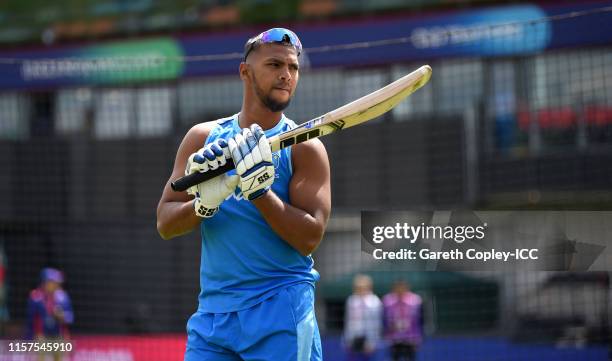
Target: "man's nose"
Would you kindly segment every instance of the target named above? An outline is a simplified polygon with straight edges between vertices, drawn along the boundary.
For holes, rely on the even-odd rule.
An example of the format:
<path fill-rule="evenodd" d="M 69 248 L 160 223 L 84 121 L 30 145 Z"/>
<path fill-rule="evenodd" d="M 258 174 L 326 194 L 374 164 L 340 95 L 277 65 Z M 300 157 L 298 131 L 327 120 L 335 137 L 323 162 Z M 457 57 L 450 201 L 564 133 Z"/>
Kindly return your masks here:
<path fill-rule="evenodd" d="M 281 71 L 279 78 L 286 81 L 291 80 L 291 73 L 288 66 L 284 66 Z"/>

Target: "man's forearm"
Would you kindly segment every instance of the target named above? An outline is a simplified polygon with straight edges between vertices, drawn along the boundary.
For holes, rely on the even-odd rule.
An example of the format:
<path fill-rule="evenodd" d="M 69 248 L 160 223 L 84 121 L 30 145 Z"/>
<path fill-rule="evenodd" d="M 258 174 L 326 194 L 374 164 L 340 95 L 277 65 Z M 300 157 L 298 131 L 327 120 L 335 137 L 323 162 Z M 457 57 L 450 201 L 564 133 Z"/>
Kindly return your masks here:
<path fill-rule="evenodd" d="M 193 206 L 193 200 L 186 202 L 168 202 L 162 205 L 157 216 L 157 228 L 160 235 L 163 239 L 169 239 L 188 233 L 201 223 L 202 218 L 199 217 L 195 214 Z"/>
<path fill-rule="evenodd" d="M 305 211 L 291 205 L 281 199 L 271 190 L 253 202 L 260 212 L 265 220 L 278 235 L 303 255 L 310 255 L 318 246 L 323 236 L 325 229 L 325 224 L 312 215 Z"/>

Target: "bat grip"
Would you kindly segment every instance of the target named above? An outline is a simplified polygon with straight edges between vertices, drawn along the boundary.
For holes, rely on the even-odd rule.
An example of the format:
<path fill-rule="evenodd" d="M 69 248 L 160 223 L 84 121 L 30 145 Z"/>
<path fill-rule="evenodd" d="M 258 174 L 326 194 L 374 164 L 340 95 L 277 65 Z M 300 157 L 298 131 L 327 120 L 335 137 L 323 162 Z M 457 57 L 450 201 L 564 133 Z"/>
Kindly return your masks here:
<path fill-rule="evenodd" d="M 232 159 L 228 159 L 226 164 L 214 170 L 209 170 L 205 172 L 199 173 L 201 172 L 194 173 L 180 178 L 171 183 L 172 190 L 179 192 L 184 191 L 193 186 L 223 174 L 235 168 L 234 163 Z"/>

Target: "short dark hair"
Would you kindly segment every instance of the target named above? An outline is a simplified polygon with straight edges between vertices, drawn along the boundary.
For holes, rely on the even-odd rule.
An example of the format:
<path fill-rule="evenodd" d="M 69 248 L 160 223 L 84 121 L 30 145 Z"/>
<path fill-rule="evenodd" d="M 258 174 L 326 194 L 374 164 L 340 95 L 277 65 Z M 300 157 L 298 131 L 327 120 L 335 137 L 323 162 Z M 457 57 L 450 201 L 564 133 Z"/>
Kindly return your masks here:
<path fill-rule="evenodd" d="M 266 44 L 260 41 L 256 41 L 248 47 L 247 47 L 246 43 L 245 46 L 243 60 L 244 61 L 246 61 L 248 55 L 259 48 L 261 45 Z M 283 46 L 290 47 L 294 48 L 291 43 L 283 42 L 276 42 L 275 44 Z"/>
<path fill-rule="evenodd" d="M 247 40 L 244 46 L 243 61 L 245 61 L 250 53 L 264 43 L 271 43 L 294 47 L 296 49 L 298 56 L 300 55 L 302 48 L 301 42 L 295 33 L 290 30 L 282 28 L 272 28 L 261 33 Z"/>

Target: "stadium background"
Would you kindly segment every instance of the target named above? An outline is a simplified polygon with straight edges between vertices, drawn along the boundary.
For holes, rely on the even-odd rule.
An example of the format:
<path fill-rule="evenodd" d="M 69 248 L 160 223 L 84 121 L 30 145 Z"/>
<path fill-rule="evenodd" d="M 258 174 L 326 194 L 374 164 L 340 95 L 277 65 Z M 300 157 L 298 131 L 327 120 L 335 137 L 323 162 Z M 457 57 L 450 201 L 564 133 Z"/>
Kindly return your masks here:
<path fill-rule="evenodd" d="M 170 241 L 160 240 L 155 228 L 155 208 L 181 138 L 192 124 L 238 112 L 241 102 L 241 84 L 236 72 L 243 43 L 250 36 L 275 25 L 294 28 L 306 48 L 300 85 L 287 115 L 299 122 L 321 114 L 380 87 L 427 62 L 435 70 L 429 84 L 381 119 L 324 139 L 332 165 L 333 213 L 324 241 L 313 257 L 322 276 L 318 286 L 317 311 L 327 360 L 343 360 L 341 340 L 344 304 L 356 272 L 373 275 L 376 293 L 382 296 L 399 276 L 407 279 L 425 300 L 426 341 L 418 360 L 607 360 L 610 354 L 610 260 L 599 260 L 602 272 L 577 273 L 531 272 L 497 273 L 406 272 L 379 267 L 360 252 L 359 210 L 423 209 L 612 210 L 612 12 L 610 1 L 569 2 L 447 1 L 244 0 L 239 2 L 196 0 L 171 2 L 100 0 L 84 2 L 9 1 L 0 5 L 0 277 L 2 284 L 0 334 L 5 338 L 21 338 L 28 290 L 37 285 L 40 268 L 49 265 L 64 270 L 77 317 L 72 332 L 83 347 L 97 348 L 101 353 L 89 359 L 147 359 L 180 360 L 186 320 L 196 308 L 200 243 L 196 233 Z"/>

